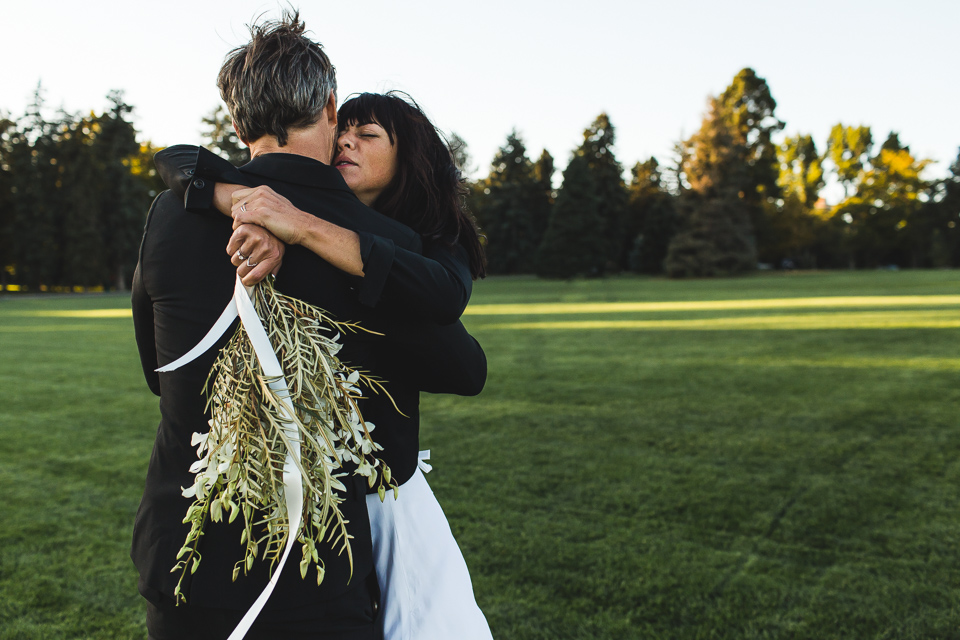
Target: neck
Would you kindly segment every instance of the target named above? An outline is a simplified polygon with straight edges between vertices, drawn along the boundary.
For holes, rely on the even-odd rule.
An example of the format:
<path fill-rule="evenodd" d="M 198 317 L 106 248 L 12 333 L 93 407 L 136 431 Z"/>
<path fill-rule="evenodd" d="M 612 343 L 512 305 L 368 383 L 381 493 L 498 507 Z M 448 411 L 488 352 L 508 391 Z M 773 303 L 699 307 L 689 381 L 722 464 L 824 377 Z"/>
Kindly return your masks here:
<path fill-rule="evenodd" d="M 287 143 L 281 147 L 274 136 L 264 136 L 248 145 L 252 158 L 271 153 L 285 153 L 299 155 L 314 159 L 325 164 L 330 164 L 332 160 L 333 144 L 333 136 L 318 125 L 301 129 L 288 131 Z"/>

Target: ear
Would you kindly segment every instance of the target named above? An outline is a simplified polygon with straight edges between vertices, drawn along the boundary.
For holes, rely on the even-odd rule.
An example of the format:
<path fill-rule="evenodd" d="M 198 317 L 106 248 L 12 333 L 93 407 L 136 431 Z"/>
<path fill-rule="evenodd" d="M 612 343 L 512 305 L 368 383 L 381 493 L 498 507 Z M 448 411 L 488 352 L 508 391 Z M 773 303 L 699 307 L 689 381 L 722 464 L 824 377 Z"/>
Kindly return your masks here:
<path fill-rule="evenodd" d="M 335 92 L 331 91 L 323 111 L 325 120 L 328 126 L 336 127 L 338 123 L 337 118 L 337 109 Z"/>
<path fill-rule="evenodd" d="M 238 138 L 241 142 L 243 144 L 248 147 L 249 147 L 249 143 L 245 140 L 244 140 L 239 131 L 235 123 L 231 122 L 232 126 Z"/>

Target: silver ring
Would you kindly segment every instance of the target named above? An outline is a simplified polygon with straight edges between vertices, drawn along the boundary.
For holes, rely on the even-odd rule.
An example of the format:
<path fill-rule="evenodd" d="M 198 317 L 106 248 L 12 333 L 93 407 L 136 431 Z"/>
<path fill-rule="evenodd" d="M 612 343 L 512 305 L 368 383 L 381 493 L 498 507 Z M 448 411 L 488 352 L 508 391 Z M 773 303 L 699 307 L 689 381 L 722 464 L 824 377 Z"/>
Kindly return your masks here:
<path fill-rule="evenodd" d="M 258 265 L 260 263 L 251 263 L 248 257 L 246 260 L 246 265 L 249 267 L 254 267 Z"/>
<path fill-rule="evenodd" d="M 240 208 L 241 212 L 245 212 L 246 211 L 245 204 L 246 206 L 246 202 L 245 202 L 243 203 L 242 203 Z"/>
<path fill-rule="evenodd" d="M 248 258 L 247 256 L 242 255 L 241 251 L 238 249 L 236 253 L 237 258 L 241 260 L 244 260 Z"/>

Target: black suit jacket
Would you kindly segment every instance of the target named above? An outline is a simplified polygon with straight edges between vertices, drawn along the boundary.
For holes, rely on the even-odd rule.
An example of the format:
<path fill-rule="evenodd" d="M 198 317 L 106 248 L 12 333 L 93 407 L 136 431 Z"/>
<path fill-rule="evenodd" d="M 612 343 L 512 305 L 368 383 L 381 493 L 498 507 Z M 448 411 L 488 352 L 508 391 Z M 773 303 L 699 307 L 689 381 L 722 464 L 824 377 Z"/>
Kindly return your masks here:
<path fill-rule="evenodd" d="M 181 488 L 193 483 L 188 468 L 197 457 L 190 443 L 191 433 L 208 431 L 202 388 L 218 347 L 175 372 L 157 374 L 153 370 L 179 357 L 199 341 L 222 311 L 232 295 L 236 272 L 224 250 L 232 231 L 229 218 L 187 213 L 181 200 L 168 191 L 157 197 L 149 213 L 134 283 L 133 302 L 137 342 L 148 386 L 160 396 L 161 420 L 149 465 L 143 498 L 135 522 L 131 555 L 140 573 L 140 591 L 150 600 L 158 593 L 171 597 L 179 575 L 169 572 L 190 527 L 181 521 L 191 500 L 181 497 Z M 386 339 L 363 333 L 345 335 L 340 357 L 349 364 L 377 374 L 391 370 L 386 361 L 410 361 L 410 370 L 434 378 L 442 374 L 428 363 L 449 361 L 460 345 L 468 344 L 456 328 L 434 334 L 422 326 L 396 324 L 359 303 L 354 280 L 301 247 L 289 247 L 275 284 L 280 291 L 322 307 L 337 318 L 355 320 L 390 335 Z M 420 238 L 410 229 L 363 206 L 346 186 L 336 169 L 293 154 L 270 154 L 256 158 L 241 170 L 251 183 L 267 184 L 299 206 L 347 228 L 377 234 L 410 251 L 420 250 Z M 188 601 L 195 605 L 243 609 L 249 606 L 268 580 L 268 563 L 257 562 L 249 575 L 230 581 L 234 564 L 242 559 L 240 519 L 234 523 L 208 524 L 201 545 L 202 562 L 197 573 L 185 581 Z M 408 446 L 394 448 L 413 461 L 387 460 L 403 474 L 416 468 L 417 389 L 399 380 L 388 387 L 409 418 L 394 419 L 396 413 L 383 396 L 372 396 L 361 404 L 364 415 L 389 440 L 389 432 Z M 347 589 L 349 572 L 347 559 L 324 548 L 325 579 L 318 588 L 313 580 L 301 580 L 296 562 L 286 566 L 271 601 L 292 606 L 335 597 Z M 371 574 L 370 535 L 365 503 L 365 482 L 350 481 L 342 509 L 351 526 L 355 583 Z M 441 357 L 416 357 L 434 349 Z"/>

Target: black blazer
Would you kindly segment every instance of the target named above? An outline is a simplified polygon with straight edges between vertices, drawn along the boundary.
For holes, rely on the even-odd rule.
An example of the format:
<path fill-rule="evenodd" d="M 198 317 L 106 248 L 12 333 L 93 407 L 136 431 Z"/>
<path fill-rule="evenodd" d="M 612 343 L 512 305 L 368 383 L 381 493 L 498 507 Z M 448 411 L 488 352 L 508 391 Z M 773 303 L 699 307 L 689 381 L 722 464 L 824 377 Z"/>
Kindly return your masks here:
<path fill-rule="evenodd" d="M 195 345 L 212 325 L 232 295 L 236 272 L 224 250 L 232 231 L 229 218 L 187 213 L 181 200 L 168 191 L 157 197 L 149 213 L 134 283 L 133 302 L 137 342 L 147 383 L 160 397 L 161 420 L 134 529 L 132 557 L 140 573 L 140 592 L 153 601 L 158 592 L 171 598 L 179 575 L 169 572 L 190 527 L 181 522 L 190 500 L 179 495 L 193 481 L 188 469 L 197 456 L 190 444 L 191 433 L 208 431 L 202 388 L 218 347 L 177 371 L 157 375 L 153 370 L 177 358 Z M 435 387 L 431 390 L 479 391 L 486 371 L 481 349 L 459 324 L 441 328 L 397 323 L 359 303 L 355 280 L 301 247 L 289 247 L 275 285 L 280 291 L 325 308 L 337 318 L 355 320 L 389 335 L 383 338 L 362 333 L 343 336 L 342 360 L 378 375 L 405 369 L 388 363 L 407 363 L 408 379 L 387 382 L 390 391 L 408 417 L 400 417 L 383 396 L 372 396 L 361 405 L 365 418 L 378 426 L 374 433 L 384 445 L 393 444 L 391 454 L 384 456 L 398 478 L 405 481 L 416 467 L 419 386 Z M 356 231 L 374 233 L 409 251 L 420 251 L 420 239 L 412 230 L 361 205 L 334 168 L 293 154 L 270 154 L 256 158 L 240 170 L 251 183 L 269 185 L 301 208 Z M 248 607 L 268 580 L 268 563 L 257 562 L 249 575 L 230 581 L 234 564 L 242 559 L 240 522 L 208 524 L 201 546 L 202 562 L 197 573 L 185 580 L 187 600 L 195 605 L 242 609 Z M 288 564 L 271 600 L 294 606 L 337 596 L 347 588 L 349 571 L 347 560 L 328 549 L 321 552 L 326 568 L 325 580 L 318 588 L 313 580 L 301 580 L 296 562 Z M 353 535 L 354 581 L 366 578 L 372 571 L 369 527 L 365 503 L 365 482 L 351 481 L 342 507 Z M 409 385 L 409 378 L 425 377 L 425 384 Z M 203 187 L 203 179 L 195 176 L 194 186 Z"/>

